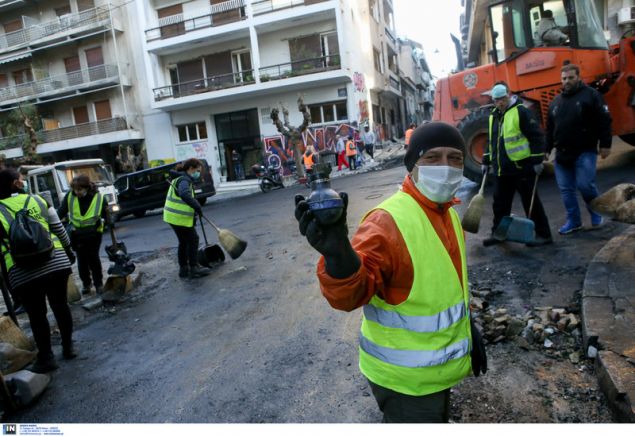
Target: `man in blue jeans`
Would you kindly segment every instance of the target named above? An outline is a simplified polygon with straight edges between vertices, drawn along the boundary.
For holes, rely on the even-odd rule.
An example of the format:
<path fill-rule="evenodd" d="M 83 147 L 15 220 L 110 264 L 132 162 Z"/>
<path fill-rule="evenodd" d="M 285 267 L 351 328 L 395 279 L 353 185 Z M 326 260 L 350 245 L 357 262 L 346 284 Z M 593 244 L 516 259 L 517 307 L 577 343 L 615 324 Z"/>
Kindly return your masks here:
<path fill-rule="evenodd" d="M 603 159 L 609 156 L 612 141 L 611 126 L 611 116 L 602 96 L 598 91 L 584 84 L 580 78 L 580 70 L 577 65 L 569 64 L 561 68 L 562 93 L 555 98 L 550 105 L 548 114 L 546 138 L 547 144 L 547 157 L 556 147 L 556 178 L 566 211 L 567 219 L 565 223 L 559 230 L 560 235 L 566 235 L 582 229 L 582 221 L 576 193 L 579 190 L 591 216 L 591 228 L 598 228 L 603 222 L 602 217 L 590 209 L 589 203 L 599 195 L 595 181 L 598 150 L 599 142 L 599 154 Z"/>

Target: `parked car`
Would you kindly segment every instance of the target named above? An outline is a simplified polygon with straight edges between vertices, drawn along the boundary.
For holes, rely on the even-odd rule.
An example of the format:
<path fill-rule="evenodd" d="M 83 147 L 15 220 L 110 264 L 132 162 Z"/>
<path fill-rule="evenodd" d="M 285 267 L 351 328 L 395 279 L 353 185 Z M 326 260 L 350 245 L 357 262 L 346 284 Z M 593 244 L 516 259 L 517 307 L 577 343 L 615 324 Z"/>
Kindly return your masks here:
<path fill-rule="evenodd" d="M 132 214 L 136 217 L 143 217 L 147 211 L 163 207 L 169 187 L 169 183 L 172 178 L 170 174 L 180 162 L 173 163 L 130 173 L 118 177 L 114 184 L 117 190 L 120 210 L 118 217 Z M 208 198 L 216 193 L 209 164 L 202 159 L 203 167 L 200 179 L 194 185 L 195 197 L 202 206 Z"/>

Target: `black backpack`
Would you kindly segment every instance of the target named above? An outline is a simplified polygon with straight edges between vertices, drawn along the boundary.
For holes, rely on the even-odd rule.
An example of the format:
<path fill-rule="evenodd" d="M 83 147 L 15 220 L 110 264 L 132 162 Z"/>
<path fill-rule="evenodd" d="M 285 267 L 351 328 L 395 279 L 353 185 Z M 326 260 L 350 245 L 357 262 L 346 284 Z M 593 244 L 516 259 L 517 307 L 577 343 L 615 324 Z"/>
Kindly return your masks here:
<path fill-rule="evenodd" d="M 0 213 L 2 213 L 9 224 L 9 230 L 7 236 L 3 225 L 2 230 L 8 238 L 9 244 L 9 250 L 16 266 L 23 268 L 34 268 L 40 266 L 50 259 L 54 256 L 54 245 L 50 233 L 37 219 L 30 215 L 28 207 L 30 201 L 32 197 L 29 196 L 23 208 L 15 213 L 15 217 L 12 217 L 7 206 L 0 202 Z M 41 212 L 46 212 L 45 206 L 43 206 L 39 200 L 34 198 L 40 207 Z"/>

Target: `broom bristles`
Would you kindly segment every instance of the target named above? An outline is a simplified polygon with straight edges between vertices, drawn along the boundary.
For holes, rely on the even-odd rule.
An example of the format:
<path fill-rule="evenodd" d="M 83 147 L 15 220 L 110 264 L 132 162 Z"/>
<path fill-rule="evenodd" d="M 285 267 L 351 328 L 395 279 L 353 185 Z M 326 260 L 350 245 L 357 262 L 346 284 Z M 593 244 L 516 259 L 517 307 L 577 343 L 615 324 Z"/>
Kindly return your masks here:
<path fill-rule="evenodd" d="M 478 195 L 473 198 L 468 207 L 466 211 L 462 220 L 462 226 L 465 231 L 474 234 L 478 233 L 479 228 L 483 210 L 484 196 Z"/>
<path fill-rule="evenodd" d="M 243 241 L 230 231 L 225 229 L 219 229 L 218 235 L 219 241 L 223 247 L 229 254 L 233 259 L 237 259 L 245 250 L 247 246 L 247 242 Z"/>

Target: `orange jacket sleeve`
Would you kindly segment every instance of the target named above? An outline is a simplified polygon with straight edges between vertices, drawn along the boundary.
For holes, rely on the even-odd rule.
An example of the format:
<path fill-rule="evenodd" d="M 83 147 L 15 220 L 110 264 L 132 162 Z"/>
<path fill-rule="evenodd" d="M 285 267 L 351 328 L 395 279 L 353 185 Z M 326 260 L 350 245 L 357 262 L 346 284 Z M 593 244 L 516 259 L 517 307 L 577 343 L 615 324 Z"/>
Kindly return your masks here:
<path fill-rule="evenodd" d="M 334 279 L 326 273 L 324 257 L 319 259 L 317 273 L 322 293 L 333 308 L 346 311 L 351 311 L 365 304 L 376 294 L 390 304 L 398 304 L 407 298 L 412 284 L 413 276 L 412 262 L 404 240 L 390 214 L 382 210 L 374 210 L 364 221 L 360 226 L 352 239 L 351 243 L 361 260 L 360 269 L 350 277 L 343 279 Z"/>

